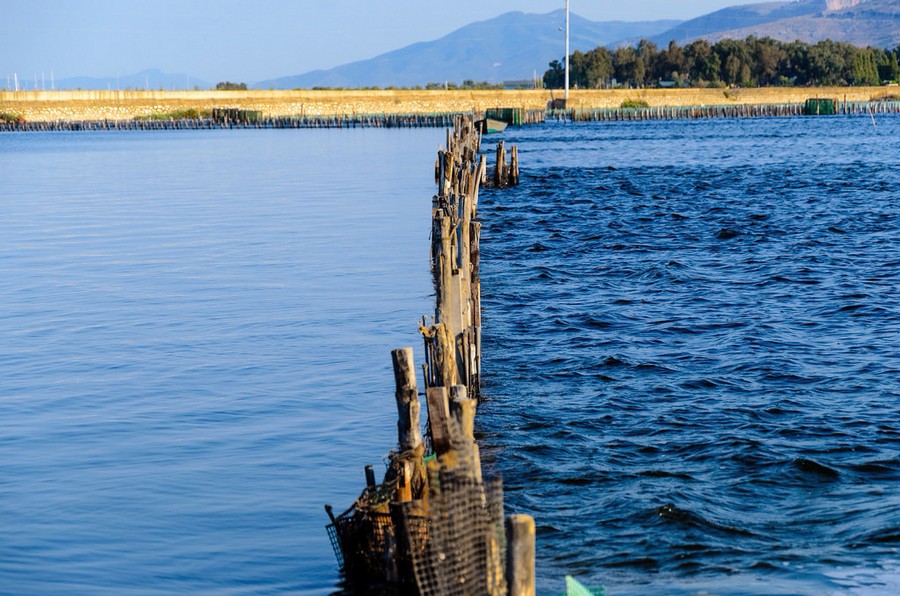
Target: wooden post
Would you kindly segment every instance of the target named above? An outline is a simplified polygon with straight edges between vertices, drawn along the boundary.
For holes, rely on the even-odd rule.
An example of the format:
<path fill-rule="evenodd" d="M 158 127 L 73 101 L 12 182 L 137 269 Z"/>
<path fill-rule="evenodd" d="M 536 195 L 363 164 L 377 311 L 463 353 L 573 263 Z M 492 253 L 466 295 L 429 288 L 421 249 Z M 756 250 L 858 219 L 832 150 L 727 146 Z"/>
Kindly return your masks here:
<path fill-rule="evenodd" d="M 436 453 L 441 454 L 449 450 L 452 446 L 450 441 L 448 391 L 446 387 L 434 387 L 427 389 L 428 416 L 431 433 L 432 445 Z"/>
<path fill-rule="evenodd" d="M 505 519 L 507 547 L 507 554 L 506 569 L 508 592 L 509 596 L 535 596 L 535 521 L 530 515 L 510 515 Z"/>
<path fill-rule="evenodd" d="M 397 493 L 395 497 L 397 502 L 408 502 L 412 500 L 411 474 L 410 472 L 408 463 L 404 463 L 401 468 L 398 480 Z"/>
<path fill-rule="evenodd" d="M 518 159 L 517 146 L 513 146 L 511 149 L 511 161 L 509 177 L 509 183 L 512 185 L 518 185 L 519 181 L 519 172 Z"/>
<path fill-rule="evenodd" d="M 392 359 L 396 388 L 396 400 L 398 411 L 398 440 L 401 451 L 407 451 L 419 449 L 422 445 L 422 437 L 420 427 L 420 407 L 416 383 L 413 347 L 392 350 Z"/>
<path fill-rule="evenodd" d="M 498 188 L 504 186 L 506 178 L 505 172 L 506 166 L 505 164 L 506 158 L 504 146 L 504 141 L 499 141 L 496 152 L 496 167 L 494 181 L 494 186 Z"/>
<path fill-rule="evenodd" d="M 467 387 L 464 385 L 455 385 L 451 389 L 450 412 L 459 424 L 465 439 L 474 443 L 474 421 L 476 410 L 476 402 L 472 399 L 468 399 L 467 394 Z"/>

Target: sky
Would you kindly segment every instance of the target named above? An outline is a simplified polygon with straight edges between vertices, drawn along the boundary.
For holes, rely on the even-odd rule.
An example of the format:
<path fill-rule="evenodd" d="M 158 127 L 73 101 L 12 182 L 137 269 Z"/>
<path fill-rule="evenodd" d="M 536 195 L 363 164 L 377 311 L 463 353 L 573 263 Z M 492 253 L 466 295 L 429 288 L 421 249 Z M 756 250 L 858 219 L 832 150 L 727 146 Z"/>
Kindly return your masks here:
<path fill-rule="evenodd" d="M 0 0 L 4 17 L 0 37 L 0 78 L 16 74 L 21 81 L 53 75 L 56 79 L 78 76 L 111 77 L 156 68 L 168 73 L 183 73 L 213 84 L 224 80 L 250 83 L 322 69 L 373 57 L 417 42 L 435 40 L 471 22 L 489 19 L 512 10 L 542 14 L 564 7 L 565 0 L 103 0 Z M 594 21 L 623 20 L 689 19 L 727 6 L 749 3 L 753 0 L 570 0 L 571 12 Z"/>

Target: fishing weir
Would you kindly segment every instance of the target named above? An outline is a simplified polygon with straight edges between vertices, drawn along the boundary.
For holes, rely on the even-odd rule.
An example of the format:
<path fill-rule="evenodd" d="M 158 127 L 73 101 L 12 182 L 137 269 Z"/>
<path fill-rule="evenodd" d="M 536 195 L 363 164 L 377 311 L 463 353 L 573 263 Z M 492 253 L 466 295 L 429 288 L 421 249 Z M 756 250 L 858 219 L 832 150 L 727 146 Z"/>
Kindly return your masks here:
<path fill-rule="evenodd" d="M 705 106 L 665 106 L 618 108 L 583 108 L 548 110 L 547 120 L 563 120 L 575 122 L 605 122 L 697 119 L 730 118 L 753 118 L 786 117 L 821 115 L 848 115 L 893 114 L 900 113 L 900 101 L 842 102 L 829 100 L 831 108 L 827 110 L 820 109 L 826 100 L 812 99 L 802 103 L 713 105 Z"/>
<path fill-rule="evenodd" d="M 523 108 L 500 108 L 483 112 L 448 112 L 425 114 L 362 114 L 315 116 L 268 117 L 257 111 L 216 108 L 210 117 L 198 118 L 139 118 L 128 120 L 64 120 L 46 121 L 0 120 L 0 132 L 42 132 L 195 130 L 232 129 L 324 129 L 393 128 L 407 129 L 420 128 L 449 128 L 460 119 L 470 117 L 475 119 L 494 118 L 514 125 L 537 124 L 544 122 L 546 114 L 544 110 L 527 110 Z"/>
<path fill-rule="evenodd" d="M 475 415 L 481 395 L 481 297 L 479 271 L 479 243 L 478 198 L 481 185 L 507 186 L 519 180 L 517 160 L 506 163 L 506 150 L 501 142 L 496 151 L 500 159 L 489 177 L 486 159 L 480 152 L 481 136 L 472 117 L 457 118 L 435 163 L 436 194 L 433 199 L 430 259 L 435 295 L 435 313 L 430 321 L 423 317 L 418 327 L 424 342 L 424 362 L 419 370 L 411 347 L 394 350 L 391 354 L 396 388 L 395 399 L 398 410 L 398 441 L 383 481 L 377 483 L 372 466 L 365 468 L 366 488 L 349 509 L 337 516 L 329 505 L 325 506 L 331 521 L 327 528 L 349 593 L 448 595 L 534 595 L 535 524 L 533 518 L 523 515 L 504 516 L 502 482 L 484 475 L 474 434 Z M 420 395 L 425 397 L 427 419 L 424 437 L 420 425 Z M 424 393 L 420 393 L 417 378 L 420 371 Z"/>
<path fill-rule="evenodd" d="M 538 124 L 548 121 L 589 122 L 610 122 L 695 119 L 788 117 L 818 115 L 871 115 L 900 113 L 900 101 L 849 101 L 823 100 L 815 98 L 802 103 L 780 103 L 691 106 L 662 106 L 606 108 L 556 108 L 551 104 L 546 110 L 517 108 L 498 108 L 479 111 L 406 114 L 356 114 L 334 115 L 266 116 L 257 111 L 217 108 L 211 117 L 195 118 L 163 118 L 151 117 L 126 120 L 72 120 L 28 121 L 20 119 L 0 119 L 0 132 L 140 131 L 238 129 L 347 129 L 370 128 L 400 129 L 452 127 L 459 118 L 494 119 L 515 126 Z M 833 107 L 826 111 L 809 107 L 821 105 L 825 101 L 831 102 Z"/>

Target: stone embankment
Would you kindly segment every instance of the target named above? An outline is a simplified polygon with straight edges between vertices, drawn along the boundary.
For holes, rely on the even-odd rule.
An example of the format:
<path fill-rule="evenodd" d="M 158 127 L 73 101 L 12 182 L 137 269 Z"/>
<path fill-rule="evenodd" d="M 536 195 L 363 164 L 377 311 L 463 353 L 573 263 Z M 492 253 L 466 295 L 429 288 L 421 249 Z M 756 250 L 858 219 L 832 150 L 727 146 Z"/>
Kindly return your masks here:
<path fill-rule="evenodd" d="M 361 114 L 423 114 L 480 111 L 497 107 L 519 107 L 527 109 L 543 109 L 552 97 L 561 98 L 562 91 L 535 90 L 483 91 L 368 90 L 297 90 L 289 91 L 42 91 L 0 92 L 0 113 L 14 114 L 28 121 L 91 120 L 129 120 L 136 117 L 163 114 L 185 109 L 210 110 L 215 107 L 258 111 L 267 117 L 352 115 Z M 827 88 L 693 89 L 581 90 L 571 90 L 569 108 L 581 109 L 618 108 L 626 101 L 644 101 L 649 106 L 685 106 L 801 103 L 810 97 L 824 97 L 844 101 L 868 101 L 899 92 L 896 88 L 873 87 Z"/>

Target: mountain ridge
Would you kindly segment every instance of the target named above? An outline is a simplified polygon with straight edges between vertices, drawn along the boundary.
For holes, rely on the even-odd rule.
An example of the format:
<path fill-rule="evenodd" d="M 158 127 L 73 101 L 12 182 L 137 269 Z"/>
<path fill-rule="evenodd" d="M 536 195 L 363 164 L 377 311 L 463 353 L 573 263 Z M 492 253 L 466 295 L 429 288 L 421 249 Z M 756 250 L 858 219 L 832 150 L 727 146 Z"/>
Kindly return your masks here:
<path fill-rule="evenodd" d="M 743 39 L 751 35 L 758 37 L 771 37 L 788 43 L 797 40 L 813 43 L 827 39 L 863 46 L 890 47 L 900 44 L 900 0 L 799 0 L 739 5 L 722 9 L 685 22 L 650 39 L 659 45 L 666 45 L 673 39 L 681 46 L 701 38 L 713 42 L 726 38 Z"/>
<path fill-rule="evenodd" d="M 204 89 L 209 88 L 209 83 L 199 78 L 183 73 L 166 73 L 157 68 L 152 68 L 128 75 L 105 77 L 98 77 L 78 76 L 59 79 L 53 83 L 56 90 L 97 89 L 124 90 L 128 89 L 147 90 L 170 90 L 193 89 L 197 87 Z M 44 87 L 48 86 L 45 80 Z"/>
<path fill-rule="evenodd" d="M 413 87 L 434 83 L 471 81 L 498 83 L 513 80 L 529 80 L 542 75 L 551 60 L 562 60 L 565 10 L 560 9 L 544 14 L 531 14 L 515 11 L 464 26 L 436 40 L 418 42 L 368 59 L 324 69 L 252 83 L 250 88 L 261 89 L 391 87 Z M 571 51 L 635 44 L 644 37 L 663 47 L 673 41 L 682 46 L 699 39 L 715 42 L 723 38 L 770 37 L 787 42 L 798 40 L 813 43 L 827 38 L 862 46 L 895 47 L 900 44 L 900 0 L 783 0 L 731 6 L 685 21 L 594 22 L 571 14 Z M 113 77 L 71 77 L 55 81 L 56 89 L 190 89 L 211 87 L 205 80 L 190 75 L 165 73 L 157 69 L 148 69 L 132 75 Z M 24 79 L 20 88 L 39 87 Z M 40 87 L 49 87 L 45 80 Z"/>
<path fill-rule="evenodd" d="M 541 76 L 551 60 L 564 58 L 564 39 L 561 29 L 565 21 L 564 9 L 540 15 L 513 11 L 494 18 L 469 24 L 436 40 L 420 42 L 365 60 L 350 63 L 326 70 L 320 70 L 258 82 L 252 87 L 280 89 L 323 87 L 412 86 L 451 81 L 457 83 L 467 80 L 501 83 L 507 80 L 530 80 L 534 75 Z M 668 20 L 631 22 L 616 21 L 593 22 L 572 13 L 570 17 L 571 50 L 589 50 L 625 37 L 653 35 L 680 22 Z"/>

